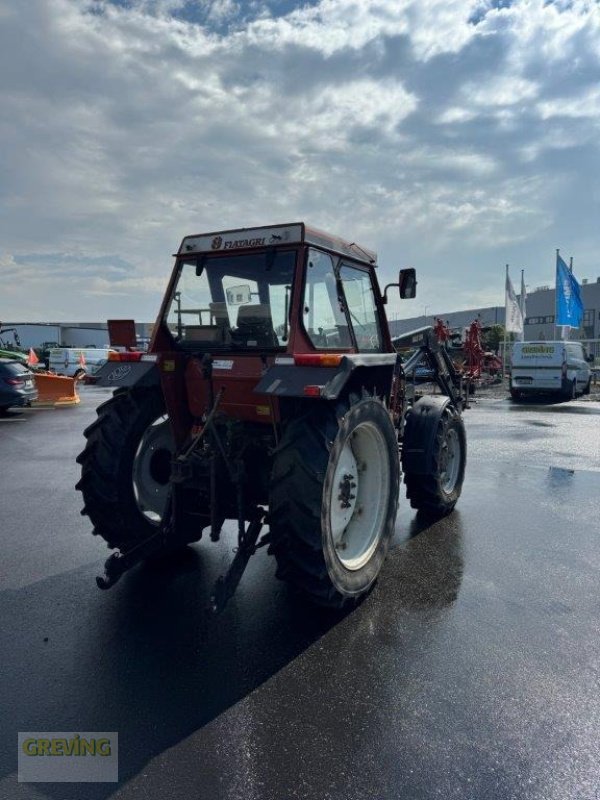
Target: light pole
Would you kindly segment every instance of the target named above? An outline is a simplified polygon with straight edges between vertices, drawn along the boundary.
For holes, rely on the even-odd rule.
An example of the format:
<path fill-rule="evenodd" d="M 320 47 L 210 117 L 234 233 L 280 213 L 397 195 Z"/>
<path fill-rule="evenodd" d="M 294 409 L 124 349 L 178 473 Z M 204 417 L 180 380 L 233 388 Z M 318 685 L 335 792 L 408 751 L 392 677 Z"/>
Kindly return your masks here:
<path fill-rule="evenodd" d="M 423 306 L 424 310 L 424 319 L 426 325 L 427 323 L 427 311 L 429 307 L 429 305 L 425 305 Z"/>

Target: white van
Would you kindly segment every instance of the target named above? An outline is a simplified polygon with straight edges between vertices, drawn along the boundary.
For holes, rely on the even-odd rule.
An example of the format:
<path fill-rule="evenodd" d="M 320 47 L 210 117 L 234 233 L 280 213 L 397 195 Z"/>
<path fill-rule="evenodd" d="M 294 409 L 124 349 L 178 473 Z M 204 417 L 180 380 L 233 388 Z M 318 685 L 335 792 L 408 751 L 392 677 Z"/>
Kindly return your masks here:
<path fill-rule="evenodd" d="M 49 351 L 49 370 L 58 374 L 72 377 L 76 375 L 82 375 L 86 373 L 93 376 L 108 360 L 108 354 L 112 351 L 108 348 L 51 348 Z"/>
<path fill-rule="evenodd" d="M 580 394 L 589 394 L 591 379 L 590 361 L 582 344 L 575 341 L 529 341 L 527 342 L 516 342 L 513 346 L 511 363 L 510 392 L 513 399 L 518 399 L 527 394 L 542 393 L 558 394 L 570 399 Z"/>

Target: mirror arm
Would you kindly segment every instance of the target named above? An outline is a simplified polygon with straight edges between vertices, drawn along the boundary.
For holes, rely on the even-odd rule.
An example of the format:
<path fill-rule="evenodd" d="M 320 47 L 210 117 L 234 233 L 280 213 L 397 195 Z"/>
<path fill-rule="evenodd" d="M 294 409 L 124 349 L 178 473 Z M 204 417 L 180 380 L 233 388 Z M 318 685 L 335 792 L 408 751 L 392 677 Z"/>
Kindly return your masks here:
<path fill-rule="evenodd" d="M 392 288 L 393 287 L 400 287 L 400 283 L 391 283 L 385 286 L 383 295 L 382 300 L 382 304 L 386 305 L 388 301 L 387 295 L 388 289 Z"/>

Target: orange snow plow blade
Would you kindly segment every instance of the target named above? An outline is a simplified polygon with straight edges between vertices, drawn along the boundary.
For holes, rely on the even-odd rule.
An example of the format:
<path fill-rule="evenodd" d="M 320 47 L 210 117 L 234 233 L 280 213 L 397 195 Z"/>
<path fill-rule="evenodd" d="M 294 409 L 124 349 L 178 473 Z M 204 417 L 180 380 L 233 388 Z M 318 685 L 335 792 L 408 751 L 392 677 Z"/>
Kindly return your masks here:
<path fill-rule="evenodd" d="M 71 377 L 59 376 L 48 373 L 39 372 L 34 374 L 35 383 L 38 390 L 38 399 L 31 404 L 35 407 L 63 407 L 75 405 L 79 403 L 80 399 L 75 387 L 76 383 L 75 379 Z"/>

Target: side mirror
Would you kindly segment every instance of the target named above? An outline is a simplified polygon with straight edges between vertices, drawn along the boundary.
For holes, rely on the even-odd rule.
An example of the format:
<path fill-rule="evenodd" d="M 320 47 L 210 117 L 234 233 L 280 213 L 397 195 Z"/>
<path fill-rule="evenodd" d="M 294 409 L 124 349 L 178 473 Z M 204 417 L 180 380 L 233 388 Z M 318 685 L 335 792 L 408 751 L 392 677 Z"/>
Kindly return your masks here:
<path fill-rule="evenodd" d="M 398 283 L 393 283 L 386 285 L 383 293 L 382 302 L 385 306 L 388 300 L 387 295 L 388 289 L 398 286 L 399 290 L 400 299 L 413 299 L 416 295 L 416 288 L 417 284 L 416 277 L 416 270 L 413 268 L 408 268 L 400 270 Z"/>
<path fill-rule="evenodd" d="M 412 299 L 416 297 L 416 286 L 417 288 L 416 271 L 413 267 L 400 270 L 399 275 L 399 294 L 401 299 Z"/>
<path fill-rule="evenodd" d="M 595 356 L 592 354 L 586 355 L 586 360 L 588 363 L 593 364 L 595 361 Z"/>

